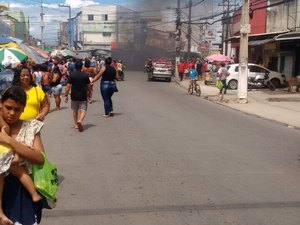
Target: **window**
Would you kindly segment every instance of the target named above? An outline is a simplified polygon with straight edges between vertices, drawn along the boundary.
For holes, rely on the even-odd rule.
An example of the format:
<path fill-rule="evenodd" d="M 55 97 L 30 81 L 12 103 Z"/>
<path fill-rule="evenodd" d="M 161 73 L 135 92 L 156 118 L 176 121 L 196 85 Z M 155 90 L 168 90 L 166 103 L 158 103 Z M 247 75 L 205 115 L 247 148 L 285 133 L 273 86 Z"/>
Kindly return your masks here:
<path fill-rule="evenodd" d="M 109 32 L 103 32 L 103 37 L 111 37 L 111 33 Z"/>
<path fill-rule="evenodd" d="M 88 17 L 88 21 L 93 21 L 94 19 L 94 15 L 89 14 Z"/>
<path fill-rule="evenodd" d="M 102 14 L 102 21 L 108 21 L 108 14 Z"/>
<path fill-rule="evenodd" d="M 239 66 L 235 66 L 234 71 L 237 72 L 239 71 Z M 228 66 L 227 67 L 228 72 L 232 66 L 233 65 L 230 65 Z"/>
<path fill-rule="evenodd" d="M 250 72 L 261 73 L 265 73 L 268 72 L 264 69 L 260 67 L 251 65 L 249 67 Z"/>

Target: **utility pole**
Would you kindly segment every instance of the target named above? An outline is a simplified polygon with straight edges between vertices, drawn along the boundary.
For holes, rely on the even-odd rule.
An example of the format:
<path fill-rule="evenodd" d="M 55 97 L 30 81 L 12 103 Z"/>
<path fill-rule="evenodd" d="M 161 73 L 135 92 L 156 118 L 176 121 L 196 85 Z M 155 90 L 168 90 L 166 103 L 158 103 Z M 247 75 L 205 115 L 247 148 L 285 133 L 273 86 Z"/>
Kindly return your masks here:
<path fill-rule="evenodd" d="M 238 5 L 235 0 L 234 4 L 231 4 L 231 0 L 223 0 L 223 2 L 222 4 L 218 4 L 218 6 L 223 6 L 223 10 L 222 25 L 222 54 L 227 55 L 228 55 L 228 40 L 230 33 L 230 23 L 231 25 L 230 16 L 230 7 L 234 6 L 236 10 L 236 6 L 238 6 Z"/>
<path fill-rule="evenodd" d="M 40 13 L 41 21 L 40 25 L 41 29 L 41 49 L 44 50 L 44 36 L 43 38 L 44 34 L 44 26 L 43 15 L 44 17 L 43 8 L 43 0 L 41 0 L 41 11 Z"/>
<path fill-rule="evenodd" d="M 69 9 L 69 24 L 68 22 L 69 26 L 69 45 L 68 43 L 69 47 L 69 50 L 73 49 L 72 48 L 72 28 L 71 13 L 71 6 L 69 5 L 63 4 L 59 4 L 59 7 L 68 7 Z"/>
<path fill-rule="evenodd" d="M 243 0 L 242 11 L 241 25 L 240 34 L 240 58 L 238 83 L 238 102 L 241 103 L 246 103 L 248 102 L 247 95 L 247 88 L 248 72 L 249 74 L 248 67 L 248 34 L 250 33 L 249 14 L 249 0 Z"/>
<path fill-rule="evenodd" d="M 178 70 L 177 65 L 180 61 L 181 43 L 181 17 L 180 4 L 180 0 L 178 0 L 176 11 L 177 16 L 176 21 L 176 31 L 175 33 L 176 37 L 176 41 L 175 46 L 176 44 L 176 50 L 175 67 L 175 74 L 178 78 Z"/>
<path fill-rule="evenodd" d="M 188 21 L 188 26 L 187 37 L 188 41 L 187 54 L 188 58 L 190 58 L 191 48 L 191 39 L 192 35 L 191 22 L 191 14 L 192 2 L 193 1 L 189 0 L 188 7 L 189 5 L 189 12 L 188 19 L 189 23 Z"/>
<path fill-rule="evenodd" d="M 61 21 L 59 21 L 59 26 L 58 39 L 58 46 L 60 47 L 62 44 L 61 40 L 62 36 L 62 28 Z"/>
<path fill-rule="evenodd" d="M 69 50 L 72 50 L 72 28 L 71 13 L 71 7 L 72 6 L 68 5 L 69 11 Z"/>
<path fill-rule="evenodd" d="M 223 54 L 227 56 L 228 54 L 228 46 L 229 30 L 229 10 L 230 2 L 231 1 L 227 0 L 226 13 L 226 29 L 225 33 L 226 31 L 225 36 L 225 54 Z"/>

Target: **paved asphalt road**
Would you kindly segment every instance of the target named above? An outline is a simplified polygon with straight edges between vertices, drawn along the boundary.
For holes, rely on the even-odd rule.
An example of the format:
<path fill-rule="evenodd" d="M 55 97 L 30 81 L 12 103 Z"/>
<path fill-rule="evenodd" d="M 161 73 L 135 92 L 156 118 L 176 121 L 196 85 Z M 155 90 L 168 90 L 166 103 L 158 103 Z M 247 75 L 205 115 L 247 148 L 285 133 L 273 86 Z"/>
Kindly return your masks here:
<path fill-rule="evenodd" d="M 72 113 L 69 106 L 63 103 L 63 109 L 58 112 L 50 112 L 43 131 L 43 140 L 50 159 L 58 165 L 61 184 L 58 193 L 58 203 L 56 209 L 44 211 L 43 225 L 101 225 L 218 225 L 222 224 L 251 225 L 300 225 L 300 163 L 299 159 L 300 147 L 300 131 L 287 128 L 278 124 L 244 114 L 210 102 L 194 96 L 190 96 L 174 82 L 147 82 L 145 73 L 127 72 L 126 81 L 118 83 L 119 92 L 113 96 L 115 117 L 106 119 L 100 116 L 103 112 L 103 103 L 99 96 L 98 82 L 95 86 L 95 101 L 89 107 L 82 134 L 73 128 Z"/>

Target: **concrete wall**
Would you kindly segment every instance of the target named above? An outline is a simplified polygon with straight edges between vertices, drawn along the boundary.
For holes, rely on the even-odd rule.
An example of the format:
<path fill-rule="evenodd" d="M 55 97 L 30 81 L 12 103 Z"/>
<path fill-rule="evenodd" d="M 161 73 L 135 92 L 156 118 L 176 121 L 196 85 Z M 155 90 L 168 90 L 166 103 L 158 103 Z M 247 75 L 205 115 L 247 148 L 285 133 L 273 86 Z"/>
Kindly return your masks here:
<path fill-rule="evenodd" d="M 116 30 L 116 6 L 109 6 L 105 7 L 99 6 L 87 6 L 89 7 L 84 7 L 82 10 L 82 28 L 84 32 L 84 38 L 83 36 L 84 43 L 95 43 L 97 46 L 98 44 L 105 45 L 110 45 L 111 41 L 115 40 Z M 93 21 L 89 21 L 88 18 L 89 15 L 93 15 L 94 19 Z M 104 20 L 104 15 L 107 15 L 107 21 Z M 105 36 L 105 34 L 110 34 L 110 36 Z"/>
<path fill-rule="evenodd" d="M 111 47 L 111 43 L 121 42 L 122 43 L 136 43 L 135 35 L 139 29 L 139 19 L 136 13 L 129 9 L 119 6 L 115 5 L 111 5 L 103 6 L 95 5 L 93 6 L 87 6 L 82 8 L 80 13 L 76 17 L 77 34 L 76 36 L 78 41 L 81 41 L 84 48 L 85 49 L 105 48 L 106 49 Z M 93 20 L 88 20 L 89 15 L 93 15 Z"/>
<path fill-rule="evenodd" d="M 272 32 L 287 31 L 288 29 L 292 29 L 296 27 L 297 10 L 295 1 L 290 1 L 292 2 L 288 3 L 268 8 L 267 11 L 267 32 Z M 270 4 L 275 4 L 273 3 L 281 2 L 281 0 L 270 0 Z M 299 15 L 298 14 L 298 20 L 300 20 Z M 298 1 L 299 3 L 299 0 L 295 0 Z"/>

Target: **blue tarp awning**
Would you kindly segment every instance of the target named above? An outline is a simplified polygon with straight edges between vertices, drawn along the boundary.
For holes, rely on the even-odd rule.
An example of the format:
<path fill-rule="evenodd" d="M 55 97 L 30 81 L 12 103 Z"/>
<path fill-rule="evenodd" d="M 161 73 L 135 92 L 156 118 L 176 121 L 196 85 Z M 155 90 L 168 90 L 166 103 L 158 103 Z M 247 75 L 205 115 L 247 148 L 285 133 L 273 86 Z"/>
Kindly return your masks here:
<path fill-rule="evenodd" d="M 16 42 L 14 41 L 13 41 L 7 37 L 4 36 L 0 36 L 0 44 L 3 45 L 1 44 L 6 44 L 12 42 Z"/>

